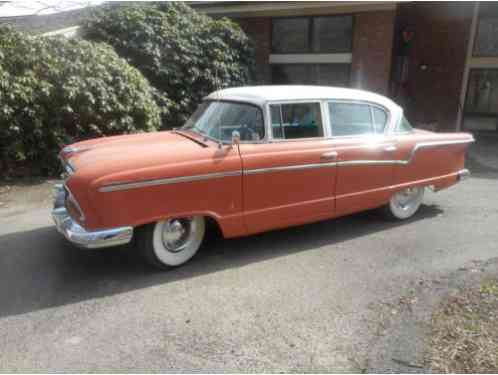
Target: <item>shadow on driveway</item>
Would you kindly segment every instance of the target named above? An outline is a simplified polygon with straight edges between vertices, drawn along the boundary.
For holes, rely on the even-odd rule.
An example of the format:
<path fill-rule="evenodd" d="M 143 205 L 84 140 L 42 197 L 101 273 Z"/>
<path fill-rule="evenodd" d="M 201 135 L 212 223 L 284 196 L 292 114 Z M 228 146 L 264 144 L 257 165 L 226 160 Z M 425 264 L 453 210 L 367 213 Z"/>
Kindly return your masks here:
<path fill-rule="evenodd" d="M 342 218 L 237 239 L 225 240 L 215 236 L 209 238 L 196 256 L 184 266 L 165 272 L 157 271 L 144 264 L 132 246 L 109 249 L 93 250 L 83 250 L 74 248 L 63 240 L 52 226 L 0 236 L 0 273 L 1 277 L 0 290 L 0 317 L 20 314 L 38 310 L 121 293 L 150 286 L 162 284 L 267 260 L 272 258 L 289 255 L 323 246 L 336 244 L 388 229 L 433 217 L 442 212 L 436 205 L 424 205 L 413 219 L 401 222 L 390 222 L 385 220 L 375 211 L 366 212 Z"/>

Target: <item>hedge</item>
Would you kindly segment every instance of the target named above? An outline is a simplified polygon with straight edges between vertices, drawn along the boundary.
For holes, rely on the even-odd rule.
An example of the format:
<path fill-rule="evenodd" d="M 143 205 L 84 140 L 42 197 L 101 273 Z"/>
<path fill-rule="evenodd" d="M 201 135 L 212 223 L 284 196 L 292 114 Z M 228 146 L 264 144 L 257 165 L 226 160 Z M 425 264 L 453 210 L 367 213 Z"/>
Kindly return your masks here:
<path fill-rule="evenodd" d="M 248 38 L 237 24 L 226 18 L 216 20 L 198 13 L 182 2 L 169 2 L 158 5 L 107 6 L 95 14 L 83 27 L 83 36 L 89 40 L 107 43 L 114 47 L 118 54 L 126 59 L 134 66 L 139 69 L 170 103 L 168 114 L 163 117 L 163 129 L 182 125 L 204 96 L 217 89 L 224 87 L 245 85 L 251 82 L 254 65 L 253 49 Z"/>
<path fill-rule="evenodd" d="M 30 170 L 30 174 L 53 174 L 58 170 L 57 153 L 62 145 L 78 140 L 100 136 L 142 131 L 151 131 L 160 127 L 161 110 L 154 99 L 157 94 L 138 70 L 132 67 L 108 46 L 75 39 L 37 37 L 30 36 L 2 26 L 0 34 L 0 168 L 2 175 L 18 171 L 20 166 L 36 167 Z"/>

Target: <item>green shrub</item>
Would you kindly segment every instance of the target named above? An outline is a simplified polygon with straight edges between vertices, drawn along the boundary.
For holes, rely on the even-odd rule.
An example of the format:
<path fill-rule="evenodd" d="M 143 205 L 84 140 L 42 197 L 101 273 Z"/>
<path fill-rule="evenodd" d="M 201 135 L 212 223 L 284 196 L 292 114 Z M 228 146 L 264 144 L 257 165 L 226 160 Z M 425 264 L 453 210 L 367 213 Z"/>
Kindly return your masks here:
<path fill-rule="evenodd" d="M 83 29 L 84 37 L 94 41 L 104 42 L 113 46 L 119 55 L 128 59 L 131 64 L 138 68 L 163 95 L 171 101 L 170 111 L 163 119 L 163 128 L 169 128 L 182 125 L 204 96 L 217 89 L 224 87 L 244 85 L 251 81 L 254 64 L 253 50 L 249 40 L 238 25 L 227 18 L 216 20 L 196 12 L 187 5 L 177 2 L 170 2 L 160 5 L 111 6 L 104 8 L 85 24 Z"/>
<path fill-rule="evenodd" d="M 154 90 L 140 72 L 131 66 L 108 46 L 75 39 L 33 37 L 5 28 L 0 28 L 0 168 L 2 176 L 7 169 L 15 170 L 20 165 L 38 166 L 37 174 L 53 173 L 58 169 L 57 152 L 62 145 L 86 138 L 140 131 L 150 131 L 159 128 L 161 112 L 154 99 Z"/>

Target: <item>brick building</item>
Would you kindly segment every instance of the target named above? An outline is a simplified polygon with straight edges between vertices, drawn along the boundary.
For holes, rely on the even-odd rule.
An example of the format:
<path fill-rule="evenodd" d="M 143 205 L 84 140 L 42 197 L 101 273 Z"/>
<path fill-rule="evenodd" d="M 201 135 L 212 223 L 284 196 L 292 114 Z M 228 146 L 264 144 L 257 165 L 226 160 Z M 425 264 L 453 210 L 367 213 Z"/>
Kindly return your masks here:
<path fill-rule="evenodd" d="M 407 114 L 415 125 L 443 130 L 463 130 L 487 133 L 498 131 L 498 3 L 460 2 L 317 2 L 313 1 L 287 2 L 268 1 L 250 2 L 191 1 L 191 6 L 214 17 L 227 16 L 238 22 L 255 44 L 257 68 L 257 82 L 263 84 L 317 84 L 360 88 L 388 95 L 404 107 Z M 58 33 L 71 36 L 77 32 L 77 26 L 92 9 L 81 9 L 44 16 L 8 17 L 0 17 L 0 23 L 10 23 L 19 29 L 35 33 L 49 34 Z M 113 2 L 114 6 L 122 6 L 131 2 Z"/>
<path fill-rule="evenodd" d="M 420 126 L 428 126 L 441 130 L 497 131 L 498 107 L 498 5 L 494 3 L 462 2 L 410 2 L 406 3 L 386 2 L 226 2 L 207 1 L 190 3 L 193 7 L 214 17 L 227 16 L 238 22 L 255 43 L 257 64 L 257 78 L 259 83 L 287 84 L 298 83 L 356 87 L 381 93 L 390 96 L 402 105 L 413 122 Z"/>

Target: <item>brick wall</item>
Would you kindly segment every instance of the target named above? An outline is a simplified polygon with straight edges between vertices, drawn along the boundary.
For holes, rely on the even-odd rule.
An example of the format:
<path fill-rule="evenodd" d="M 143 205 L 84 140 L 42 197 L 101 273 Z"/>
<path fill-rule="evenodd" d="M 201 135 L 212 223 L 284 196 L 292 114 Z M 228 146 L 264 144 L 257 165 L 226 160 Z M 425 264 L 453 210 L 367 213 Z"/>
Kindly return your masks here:
<path fill-rule="evenodd" d="M 462 81 L 474 3 L 465 2 L 461 3 L 451 2 L 443 3 L 431 2 L 429 3 L 419 3 L 401 4 L 398 8 L 396 31 L 396 52 L 400 54 L 401 36 L 402 31 L 406 29 L 414 31 L 414 38 L 412 44 L 407 53 L 408 59 L 408 72 L 406 81 L 399 90 L 396 100 L 403 105 L 409 119 L 415 123 L 436 123 L 439 130 L 455 130 Z"/>
<path fill-rule="evenodd" d="M 386 94 L 388 91 L 391 64 L 393 35 L 395 11 L 378 11 L 355 14 L 353 42 L 353 57 L 351 73 L 351 86 Z M 256 74 L 258 83 L 271 83 L 271 72 L 269 62 L 269 56 L 271 52 L 271 17 L 266 17 L 236 19 L 244 31 L 254 41 L 256 52 Z"/>
<path fill-rule="evenodd" d="M 372 12 L 359 13 L 355 15 L 354 23 L 353 42 L 353 58 L 351 70 L 351 86 L 354 87 L 376 92 L 384 95 L 388 94 L 392 55 L 392 49 L 395 15 L 395 11 L 378 11 Z"/>
<path fill-rule="evenodd" d="M 267 84 L 271 82 L 271 74 L 269 62 L 269 56 L 271 52 L 271 17 L 259 17 L 255 18 L 236 19 L 237 22 L 248 36 L 252 39 L 255 48 L 256 66 L 256 75 L 257 83 L 262 84 Z"/>

